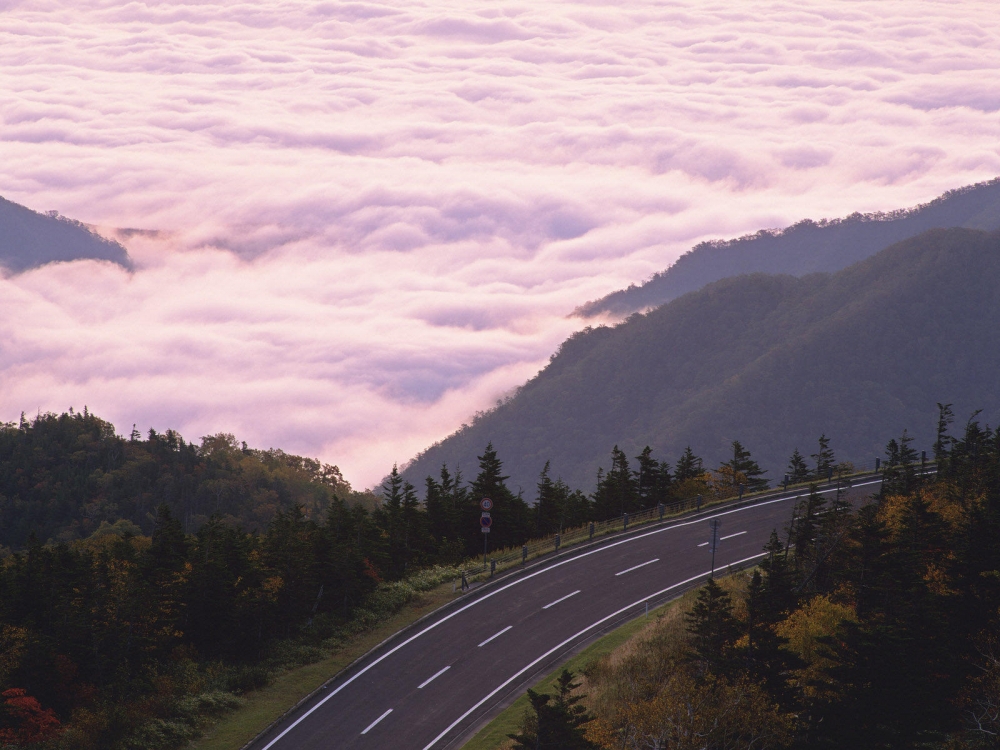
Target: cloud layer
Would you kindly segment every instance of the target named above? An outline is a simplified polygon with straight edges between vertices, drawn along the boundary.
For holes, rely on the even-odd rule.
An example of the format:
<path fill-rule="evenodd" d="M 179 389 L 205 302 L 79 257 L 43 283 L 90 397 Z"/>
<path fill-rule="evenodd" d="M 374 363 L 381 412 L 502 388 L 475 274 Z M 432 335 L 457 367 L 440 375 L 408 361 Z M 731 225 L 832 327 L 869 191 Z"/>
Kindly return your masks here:
<path fill-rule="evenodd" d="M 225 429 L 259 446 L 278 446 L 338 463 L 355 485 L 367 485 L 534 373 L 578 322 L 564 317 L 578 304 L 660 271 L 695 242 L 813 218 L 913 205 L 954 187 L 1000 175 L 1000 95 L 988 85 L 1000 67 L 1000 20 L 990 2 L 701 2 L 457 2 L 85 2 L 0 2 L 0 195 L 40 210 L 53 210 L 97 225 L 160 230 L 159 234 L 120 234 L 138 266 L 133 276 L 101 263 L 79 262 L 0 279 L 0 419 L 87 404 L 120 428 L 173 427 L 190 439 Z"/>

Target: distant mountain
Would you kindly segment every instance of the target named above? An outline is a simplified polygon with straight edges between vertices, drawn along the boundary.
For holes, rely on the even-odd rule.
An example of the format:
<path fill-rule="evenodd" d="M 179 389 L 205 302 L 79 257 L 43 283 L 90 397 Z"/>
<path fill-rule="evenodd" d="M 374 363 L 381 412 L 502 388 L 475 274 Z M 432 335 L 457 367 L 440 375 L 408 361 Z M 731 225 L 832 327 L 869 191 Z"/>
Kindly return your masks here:
<path fill-rule="evenodd" d="M 548 366 L 507 401 L 423 453 L 407 466 L 403 475 L 417 485 L 445 463 L 470 475 L 485 445 L 491 440 L 515 491 L 520 486 L 530 500 L 545 462 L 572 487 L 592 491 L 598 466 L 609 468 L 611 447 L 617 444 L 632 458 L 648 444 L 657 458 L 674 462 L 688 444 L 713 467 L 731 456 L 730 441 L 739 439 L 775 480 L 782 476 L 793 448 L 810 455 L 821 432 L 830 437 L 838 459 L 871 463 L 905 427 L 917 438 L 914 448 L 930 449 L 937 413 L 935 402 L 951 402 L 960 420 L 982 407 L 981 420 L 997 424 L 1000 404 L 1000 233 L 954 229 L 934 230 L 898 244 L 835 274 L 814 274 L 803 277 L 756 274 L 722 280 L 613 327 L 588 328 L 565 341 Z"/>
<path fill-rule="evenodd" d="M 132 262 L 125 248 L 119 243 L 102 237 L 81 223 L 61 216 L 55 213 L 41 214 L 15 203 L 0 198 L 0 266 L 16 273 L 54 262 L 90 259 L 111 261 L 131 270 Z"/>
<path fill-rule="evenodd" d="M 934 228 L 960 227 L 990 231 L 1000 230 L 1000 177 L 991 181 L 951 191 L 924 205 L 888 213 L 854 214 L 842 219 L 817 222 L 806 220 L 782 230 L 765 230 L 733 240 L 701 243 L 677 260 L 675 264 L 639 286 L 633 285 L 581 306 L 575 314 L 585 318 L 607 313 L 620 316 L 655 307 L 719 279 L 756 272 L 802 276 L 809 273 L 840 270 L 895 243 Z"/>

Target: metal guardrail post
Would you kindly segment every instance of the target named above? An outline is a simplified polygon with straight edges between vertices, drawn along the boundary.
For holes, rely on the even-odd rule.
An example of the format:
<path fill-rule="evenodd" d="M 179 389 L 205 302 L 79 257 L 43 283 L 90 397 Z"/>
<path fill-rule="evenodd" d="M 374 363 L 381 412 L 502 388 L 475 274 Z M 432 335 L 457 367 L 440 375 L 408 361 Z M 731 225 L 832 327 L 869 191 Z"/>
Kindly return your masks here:
<path fill-rule="evenodd" d="M 556 534 L 555 537 L 555 551 L 558 551 L 560 547 L 561 538 L 561 534 Z"/>
<path fill-rule="evenodd" d="M 528 549 L 527 545 L 523 545 L 522 548 L 522 558 L 521 563 L 523 566 L 526 562 L 528 555 Z"/>
<path fill-rule="evenodd" d="M 594 532 L 595 524 L 592 522 L 590 522 L 589 527 L 589 540 L 592 541 L 594 536 Z"/>
<path fill-rule="evenodd" d="M 628 513 L 623 513 L 623 531 L 627 531 L 628 523 Z"/>

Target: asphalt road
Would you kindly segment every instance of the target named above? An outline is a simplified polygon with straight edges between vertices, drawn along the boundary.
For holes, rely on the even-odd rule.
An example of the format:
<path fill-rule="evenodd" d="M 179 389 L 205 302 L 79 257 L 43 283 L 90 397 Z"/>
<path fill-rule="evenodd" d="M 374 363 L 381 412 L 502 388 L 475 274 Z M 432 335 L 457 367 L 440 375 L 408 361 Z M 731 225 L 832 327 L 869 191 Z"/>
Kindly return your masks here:
<path fill-rule="evenodd" d="M 659 604 L 704 581 L 711 569 L 710 520 L 717 517 L 721 523 L 715 561 L 717 571 L 732 565 L 755 565 L 773 528 L 781 533 L 791 519 L 793 505 L 804 493 L 800 490 L 742 507 L 712 511 L 656 527 L 648 527 L 617 539 L 570 551 L 478 589 L 392 639 L 332 682 L 249 746 L 254 750 L 333 750 L 338 749 L 455 750 L 521 692 L 596 637 L 643 613 L 647 605 Z M 876 491 L 877 478 L 856 480 L 852 495 Z"/>

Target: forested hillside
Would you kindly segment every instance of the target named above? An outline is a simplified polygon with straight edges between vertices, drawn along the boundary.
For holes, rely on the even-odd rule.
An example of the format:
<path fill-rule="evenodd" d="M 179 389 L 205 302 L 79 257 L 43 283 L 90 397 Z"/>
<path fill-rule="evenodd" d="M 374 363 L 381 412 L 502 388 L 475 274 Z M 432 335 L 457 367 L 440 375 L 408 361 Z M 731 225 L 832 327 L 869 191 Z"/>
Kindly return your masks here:
<path fill-rule="evenodd" d="M 46 414 L 15 424 L 0 424 L 0 547 L 24 547 L 32 534 L 39 541 L 69 541 L 90 536 L 103 523 L 130 522 L 138 533 L 152 533 L 158 506 L 165 505 L 186 531 L 194 532 L 212 516 L 247 530 L 261 529 L 280 511 L 287 511 L 298 504 L 308 516 L 322 516 L 335 498 L 354 499 L 354 495 L 336 467 L 276 450 L 252 450 L 228 434 L 204 437 L 199 445 L 188 443 L 172 429 L 160 434 L 151 428 L 145 437 L 134 430 L 128 439 L 117 435 L 113 425 L 85 410 L 81 413 Z"/>
<path fill-rule="evenodd" d="M 838 271 L 893 244 L 933 228 L 961 227 L 989 231 L 1000 229 L 1000 179 L 948 192 L 930 203 L 907 210 L 875 214 L 853 214 L 843 219 L 817 222 L 806 220 L 782 230 L 765 230 L 733 240 L 701 243 L 677 260 L 675 264 L 638 286 L 634 285 L 581 306 L 576 314 L 589 317 L 605 313 L 621 316 L 658 306 L 716 280 L 756 272 L 802 276 L 809 273 Z"/>
<path fill-rule="evenodd" d="M 104 238 L 89 229 L 81 223 L 57 215 L 41 214 L 15 203 L 0 198 L 0 266 L 14 272 L 18 272 L 53 262 L 83 259 L 107 260 L 131 269 L 132 263 L 125 248 L 121 244 Z"/>
<path fill-rule="evenodd" d="M 810 454 L 818 436 L 826 433 L 839 459 L 871 464 L 887 436 L 909 428 L 921 449 L 931 445 L 938 401 L 951 402 L 959 416 L 983 407 L 983 418 L 995 423 L 1000 412 L 996 373 L 1000 371 L 1000 236 L 976 230 L 935 230 L 896 245 L 835 274 L 815 274 L 804 277 L 755 275 L 723 280 L 613 327 L 588 328 L 565 341 L 548 366 L 510 399 L 417 457 L 403 472 L 415 484 L 447 466 L 474 466 L 483 446 L 492 441 L 514 490 L 530 491 L 548 461 L 552 477 L 561 477 L 571 488 L 593 488 L 599 468 L 610 470 L 610 449 L 617 444 L 632 461 L 648 445 L 660 460 L 676 463 L 688 445 L 712 467 L 730 456 L 732 440 L 740 440 L 775 481 L 783 475 L 793 448 Z"/>

